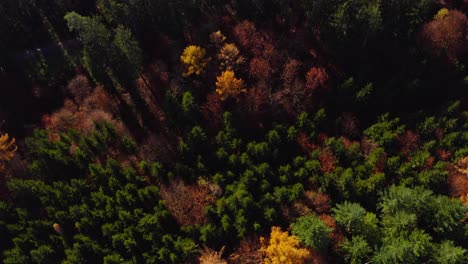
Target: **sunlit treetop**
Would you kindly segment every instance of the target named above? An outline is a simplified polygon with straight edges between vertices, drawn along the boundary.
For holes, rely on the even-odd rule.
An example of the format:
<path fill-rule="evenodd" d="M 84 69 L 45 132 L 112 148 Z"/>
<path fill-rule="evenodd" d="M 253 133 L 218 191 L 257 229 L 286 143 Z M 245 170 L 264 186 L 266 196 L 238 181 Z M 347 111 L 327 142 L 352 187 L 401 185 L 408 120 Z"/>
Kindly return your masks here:
<path fill-rule="evenodd" d="M 246 91 L 244 81 L 235 77 L 235 73 L 230 70 L 226 70 L 228 71 L 224 71 L 221 75 L 217 77 L 216 86 L 216 93 L 220 96 L 221 100 L 225 100 L 229 97 L 234 97 Z"/>
<path fill-rule="evenodd" d="M 184 65 L 186 70 L 183 74 L 184 78 L 193 74 L 198 75 L 202 74 L 206 66 L 209 59 L 206 56 L 206 50 L 199 46 L 191 45 L 186 47 L 181 57 L 181 61 Z"/>

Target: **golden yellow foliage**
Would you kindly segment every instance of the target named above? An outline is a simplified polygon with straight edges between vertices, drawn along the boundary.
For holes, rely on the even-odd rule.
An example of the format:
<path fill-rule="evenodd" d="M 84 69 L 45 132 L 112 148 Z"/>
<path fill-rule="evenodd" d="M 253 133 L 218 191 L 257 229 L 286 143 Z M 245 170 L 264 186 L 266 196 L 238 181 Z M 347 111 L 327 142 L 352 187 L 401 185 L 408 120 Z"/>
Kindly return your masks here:
<path fill-rule="evenodd" d="M 456 164 L 455 165 L 455 169 L 456 167 L 457 171 L 464 175 L 468 177 L 468 156 L 466 156 L 458 160 Z"/>
<path fill-rule="evenodd" d="M 460 197 L 461 202 L 465 205 L 468 206 L 468 193 L 465 195 Z"/>
<path fill-rule="evenodd" d="M 272 230 L 270 236 L 269 244 L 267 246 L 263 237 L 259 238 L 262 244 L 260 251 L 266 255 L 266 257 L 264 260 L 266 264 L 298 264 L 303 263 L 310 256 L 310 252 L 307 249 L 299 247 L 299 240 L 296 236 L 292 235 L 291 236 L 286 232 L 282 232 L 280 227 L 272 227 Z"/>
<path fill-rule="evenodd" d="M 207 64 L 209 60 L 206 56 L 206 51 L 205 49 L 200 47 L 200 46 L 191 45 L 187 47 L 186 47 L 182 55 L 181 56 L 181 61 L 184 65 L 186 67 L 186 71 L 183 74 L 184 77 L 192 75 L 192 74 L 199 75 L 202 73 Z"/>
<path fill-rule="evenodd" d="M 221 31 L 217 31 L 210 34 L 210 42 L 216 45 L 216 46 L 220 46 L 226 39 L 226 37 L 222 33 Z"/>
<path fill-rule="evenodd" d="M 217 57 L 221 62 L 221 69 L 233 70 L 235 67 L 240 65 L 244 63 L 245 62 L 245 58 L 241 56 L 239 50 L 235 44 L 225 44 L 221 49 L 217 56 Z"/>
<path fill-rule="evenodd" d="M 0 173 L 2 173 L 5 169 L 6 163 L 10 161 L 14 156 L 17 149 L 17 147 L 15 144 L 15 140 L 14 138 L 10 138 L 8 134 L 2 134 L 4 135 L 0 135 Z"/>
<path fill-rule="evenodd" d="M 225 100 L 230 96 L 234 97 L 238 95 L 242 92 L 246 91 L 244 83 L 242 79 L 237 79 L 234 72 L 230 70 L 226 70 L 228 71 L 224 71 L 221 75 L 217 77 L 216 88 L 217 86 L 216 91 L 219 96 L 220 96 L 221 100 Z"/>
<path fill-rule="evenodd" d="M 434 18 L 435 20 L 439 20 L 443 19 L 448 16 L 449 12 L 450 11 L 446 8 L 443 8 L 439 10 L 437 14 L 436 14 Z"/>

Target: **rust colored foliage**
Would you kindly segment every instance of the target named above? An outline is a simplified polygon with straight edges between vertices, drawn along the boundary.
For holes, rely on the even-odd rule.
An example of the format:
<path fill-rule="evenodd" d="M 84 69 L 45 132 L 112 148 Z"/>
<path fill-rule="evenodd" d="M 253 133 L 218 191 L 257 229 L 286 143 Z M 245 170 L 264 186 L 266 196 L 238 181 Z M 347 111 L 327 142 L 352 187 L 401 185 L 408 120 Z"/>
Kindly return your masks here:
<path fill-rule="evenodd" d="M 447 161 L 449 160 L 452 155 L 452 153 L 450 151 L 442 149 L 437 149 L 436 152 L 437 156 L 440 160 Z"/>
<path fill-rule="evenodd" d="M 177 181 L 173 181 L 166 185 L 161 185 L 160 188 L 161 197 L 166 201 L 167 208 L 181 226 L 190 225 L 197 225 L 206 223 L 205 208 L 214 201 L 214 197 L 212 196 L 208 187 L 207 186 L 187 185 L 178 179 Z"/>
<path fill-rule="evenodd" d="M 92 93 L 84 99 L 80 105 L 76 105 L 72 100 L 66 100 L 63 107 L 52 114 L 43 116 L 42 121 L 45 128 L 51 132 L 51 136 L 54 137 L 54 134 L 61 132 L 66 132 L 67 129 L 72 128 L 84 133 L 88 133 L 94 130 L 94 122 L 97 121 L 110 123 L 121 133 L 126 133 L 123 124 L 114 118 L 113 114 L 118 112 L 118 108 L 114 99 L 101 87 L 96 87 Z"/>
<path fill-rule="evenodd" d="M 433 165 L 435 161 L 435 158 L 432 156 L 430 156 L 426 161 L 426 163 L 424 167 L 426 168 L 424 169 L 430 169 Z"/>
<path fill-rule="evenodd" d="M 92 89 L 92 88 L 88 79 L 85 75 L 79 74 L 81 75 L 78 75 L 74 78 L 68 83 L 67 88 L 68 92 L 71 94 L 75 101 L 75 102 L 80 103 L 91 93 Z"/>
<path fill-rule="evenodd" d="M 344 147 L 347 149 L 353 144 L 356 143 L 360 144 L 356 141 L 350 140 L 350 139 L 345 137 L 341 137 L 342 142 Z"/>
<path fill-rule="evenodd" d="M 332 233 L 330 235 L 333 247 L 335 250 L 339 249 L 340 245 L 344 240 L 344 236 L 342 231 L 336 224 L 336 223 L 335 219 L 331 216 L 326 214 L 322 214 L 320 217 L 325 223 L 328 227 L 333 229 Z"/>
<path fill-rule="evenodd" d="M 449 166 L 449 170 L 448 183 L 450 187 L 451 195 L 454 197 L 460 197 L 465 198 L 468 194 L 468 157 L 463 157 L 465 158 L 460 159 L 456 164 Z"/>
<path fill-rule="evenodd" d="M 362 153 L 366 156 L 372 151 L 376 148 L 377 148 L 377 144 L 373 142 L 366 137 L 363 137 L 361 140 L 360 145 L 360 149 Z"/>
<path fill-rule="evenodd" d="M 17 147 L 15 143 L 16 142 L 15 138 L 10 137 L 8 134 L 0 134 L 0 174 L 2 174 L 5 170 L 6 166 L 15 155 L 16 151 L 17 151 Z"/>
<path fill-rule="evenodd" d="M 318 147 L 311 143 L 307 135 L 303 132 L 299 132 L 297 136 L 296 142 L 297 142 L 299 146 L 304 152 L 308 154 L 309 153 Z"/>
<path fill-rule="evenodd" d="M 306 89 L 307 89 L 311 92 L 320 92 L 328 90 L 329 77 L 324 67 L 313 67 L 307 72 L 306 77 Z"/>
<path fill-rule="evenodd" d="M 280 66 L 276 64 L 280 61 L 279 55 L 274 45 L 270 36 L 264 32 L 259 32 L 253 23 L 249 21 L 245 20 L 233 27 L 233 34 L 235 38 L 242 48 L 250 51 L 255 57 L 259 58 L 263 58 L 269 61 L 273 68 L 273 69 Z"/>
<path fill-rule="evenodd" d="M 239 44 L 244 48 L 251 48 L 252 44 L 253 44 L 253 40 L 252 36 L 257 33 L 255 25 L 252 22 L 245 20 L 235 26 L 233 30 L 233 34 Z"/>
<path fill-rule="evenodd" d="M 336 164 L 336 159 L 333 154 L 330 150 L 326 149 L 320 154 L 319 158 L 321 165 L 321 171 L 324 173 L 331 173 L 336 169 L 335 162 Z"/>
<path fill-rule="evenodd" d="M 444 129 L 442 128 L 436 128 L 434 131 L 434 135 L 436 138 L 436 139 L 440 141 L 444 137 L 445 133 Z"/>
<path fill-rule="evenodd" d="M 309 204 L 317 213 L 321 214 L 328 213 L 331 208 L 330 203 L 330 199 L 328 195 L 322 192 L 317 192 L 307 191 L 305 195 L 307 199 L 307 204 Z"/>
<path fill-rule="evenodd" d="M 448 178 L 448 182 L 450 187 L 451 195 L 454 197 L 463 197 L 467 195 L 468 193 L 468 176 L 464 175 L 460 173 L 453 173 L 455 174 L 450 174 Z"/>
<path fill-rule="evenodd" d="M 219 126 L 221 124 L 223 117 L 223 111 L 222 102 L 218 94 L 216 93 L 211 93 L 207 95 L 206 101 L 201 108 L 203 116 L 206 122 L 215 128 Z"/>
<path fill-rule="evenodd" d="M 319 133 L 317 136 L 317 141 L 320 145 L 324 145 L 327 140 L 329 139 L 329 136 L 327 134 L 323 133 Z"/>
<path fill-rule="evenodd" d="M 266 60 L 262 58 L 255 58 L 251 60 L 250 64 L 249 71 L 251 75 L 259 80 L 263 80 L 267 81 L 267 80 L 270 76 L 272 72 L 272 68 L 269 62 Z"/>
<path fill-rule="evenodd" d="M 428 51 L 435 55 L 445 54 L 450 60 L 455 59 L 466 52 L 467 23 L 468 23 L 467 17 L 461 12 L 456 10 L 451 10 L 443 9 L 435 16 L 434 20 L 425 25 L 422 31 L 422 38 Z"/>
<path fill-rule="evenodd" d="M 249 115 L 249 117 L 255 120 L 260 120 L 265 118 L 265 116 L 264 116 L 268 111 L 268 96 L 266 92 L 264 87 L 258 86 L 248 90 L 246 98 L 246 107 L 248 111 Z"/>
<path fill-rule="evenodd" d="M 290 87 L 294 82 L 300 76 L 300 72 L 302 67 L 302 63 L 300 61 L 293 59 L 289 59 L 286 63 L 283 68 L 283 70 L 281 76 L 282 79 L 285 87 Z"/>
<path fill-rule="evenodd" d="M 263 259 L 262 254 L 259 250 L 261 246 L 258 237 L 253 237 L 251 238 L 245 238 L 241 240 L 239 246 L 235 250 L 229 257 L 229 263 L 236 264 L 251 264 L 262 263 Z"/>
<path fill-rule="evenodd" d="M 286 113 L 292 117 L 296 117 L 300 113 L 310 108 L 314 104 L 310 104 L 311 100 L 310 94 L 306 94 L 304 84 L 302 80 L 296 79 L 292 84 L 284 89 L 277 92 L 273 94 L 272 99 L 272 103 L 282 108 Z"/>
<path fill-rule="evenodd" d="M 321 253 L 315 250 L 311 250 L 310 261 L 310 263 L 317 264 L 327 264 L 330 262 L 327 259 L 327 258 L 326 254 Z"/>
<path fill-rule="evenodd" d="M 403 134 L 398 136 L 397 140 L 401 147 L 401 151 L 404 155 L 408 156 L 409 154 L 415 150 L 416 150 L 420 143 L 420 136 L 415 132 L 410 130 L 406 130 Z"/>
<path fill-rule="evenodd" d="M 330 208 L 330 200 L 329 196 L 324 193 L 320 192 L 317 192 L 314 197 L 312 201 L 313 204 L 315 209 L 318 213 L 325 213 L 329 212 Z"/>
<path fill-rule="evenodd" d="M 373 172 L 376 173 L 380 173 L 384 170 L 387 159 L 387 154 L 385 153 L 383 153 L 380 157 L 378 161 L 376 162 L 375 167 Z"/>

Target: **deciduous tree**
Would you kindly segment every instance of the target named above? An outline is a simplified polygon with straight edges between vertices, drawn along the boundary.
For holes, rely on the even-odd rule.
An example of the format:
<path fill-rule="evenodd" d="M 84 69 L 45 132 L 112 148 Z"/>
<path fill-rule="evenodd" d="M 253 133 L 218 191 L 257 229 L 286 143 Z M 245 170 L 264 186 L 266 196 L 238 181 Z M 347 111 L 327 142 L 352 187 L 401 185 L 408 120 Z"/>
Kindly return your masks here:
<path fill-rule="evenodd" d="M 314 67 L 309 70 L 309 71 L 306 76 L 306 87 L 309 91 L 314 92 L 326 91 L 328 89 L 329 81 L 329 77 L 324 67 Z"/>
<path fill-rule="evenodd" d="M 446 54 L 449 59 L 456 59 L 467 50 L 466 42 L 468 26 L 468 21 L 466 16 L 462 12 L 455 10 L 448 10 L 444 8 L 440 10 L 433 20 L 424 26 L 422 33 L 423 40 L 429 52 L 435 55 Z"/>
<path fill-rule="evenodd" d="M 193 74 L 198 75 L 202 74 L 206 66 L 209 59 L 206 56 L 206 50 L 199 46 L 191 45 L 186 47 L 181 56 L 181 61 L 184 65 L 186 70 L 182 75 L 186 77 Z"/>
<path fill-rule="evenodd" d="M 290 236 L 287 232 L 283 232 L 280 227 L 272 227 L 270 238 L 268 245 L 263 237 L 261 238 L 262 246 L 260 250 L 262 252 L 267 256 L 264 260 L 266 264 L 298 264 L 303 263 L 310 256 L 310 252 L 306 249 L 300 248 L 299 245 L 299 239 L 295 236 Z"/>
<path fill-rule="evenodd" d="M 14 156 L 17 149 L 17 147 L 15 144 L 15 139 L 10 137 L 8 134 L 2 134 L 4 135 L 0 135 L 0 173 L 3 173 L 6 167 L 6 165 Z"/>
<path fill-rule="evenodd" d="M 242 93 L 246 91 L 245 85 L 243 80 L 235 77 L 235 73 L 230 70 L 226 70 L 228 71 L 224 71 L 221 75 L 217 77 L 216 86 L 216 91 L 222 100 L 225 100 L 230 97 L 235 97 Z"/>
<path fill-rule="evenodd" d="M 224 45 L 219 52 L 217 56 L 218 60 L 220 60 L 221 61 L 220 68 L 224 70 L 232 70 L 236 69 L 245 62 L 245 57 L 241 56 L 239 50 L 235 44 L 230 43 Z"/>

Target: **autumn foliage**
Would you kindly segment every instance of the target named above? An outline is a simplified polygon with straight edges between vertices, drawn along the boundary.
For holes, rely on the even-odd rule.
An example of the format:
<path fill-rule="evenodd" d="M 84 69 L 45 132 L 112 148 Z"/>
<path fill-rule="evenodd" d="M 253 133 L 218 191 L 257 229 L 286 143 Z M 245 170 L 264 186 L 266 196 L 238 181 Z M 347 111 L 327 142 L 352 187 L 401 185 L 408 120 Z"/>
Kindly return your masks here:
<path fill-rule="evenodd" d="M 270 238 L 268 244 L 262 236 L 261 240 L 262 246 L 260 250 L 262 252 L 266 255 L 264 260 L 266 264 L 298 264 L 303 263 L 310 256 L 310 252 L 306 249 L 300 248 L 299 244 L 299 240 L 296 236 L 287 234 L 289 232 L 283 232 L 280 227 L 272 227 Z"/>
<path fill-rule="evenodd" d="M 333 154 L 330 150 L 324 150 L 319 157 L 319 158 L 321 165 L 321 171 L 324 173 L 331 173 L 335 170 L 336 166 L 335 164 L 336 160 Z"/>
<path fill-rule="evenodd" d="M 324 91 L 328 89 L 329 83 L 329 77 L 324 67 L 313 67 L 307 72 L 306 79 L 306 87 L 309 91 L 314 92 Z"/>
<path fill-rule="evenodd" d="M 242 79 L 239 79 L 235 77 L 235 73 L 230 70 L 226 70 L 228 71 L 224 71 L 221 75 L 217 77 L 216 86 L 216 91 L 222 100 L 225 100 L 230 97 L 235 97 L 242 93 L 246 91 L 245 86 L 245 85 Z"/>
<path fill-rule="evenodd" d="M 262 58 L 255 58 L 251 60 L 249 70 L 250 74 L 258 79 L 263 80 L 265 80 L 269 78 L 272 72 L 272 68 L 269 62 L 266 60 Z"/>
<path fill-rule="evenodd" d="M 401 135 L 399 135 L 397 139 L 401 146 L 401 150 L 404 155 L 408 155 L 412 152 L 419 146 L 420 142 L 420 138 L 418 134 L 413 131 L 410 130 L 406 131 Z"/>
<path fill-rule="evenodd" d="M 217 46 L 218 47 L 220 47 L 222 43 L 226 40 L 226 36 L 220 31 L 219 30 L 210 34 L 210 42 Z"/>
<path fill-rule="evenodd" d="M 205 214 L 205 207 L 212 203 L 214 198 L 210 193 L 208 186 L 188 185 L 179 180 L 171 182 L 167 185 L 161 185 L 160 191 L 162 196 L 166 202 L 167 207 L 176 220 L 181 225 L 193 225 L 204 224 L 207 220 Z"/>
<path fill-rule="evenodd" d="M 209 248 L 204 248 L 204 249 L 199 258 L 199 260 L 200 264 L 226 264 L 228 263 L 224 260 L 221 257 L 224 250 L 224 246 L 219 252 Z"/>
<path fill-rule="evenodd" d="M 15 139 L 10 137 L 8 134 L 3 134 L 1 135 L 0 136 L 0 173 L 3 173 L 5 169 L 6 165 L 14 156 L 17 149 L 17 147 L 15 144 Z"/>
<path fill-rule="evenodd" d="M 423 40 L 427 50 L 435 55 L 446 54 L 449 59 L 454 59 L 466 52 L 466 42 L 468 22 L 467 17 L 462 12 L 455 10 L 448 10 L 444 8 L 440 10 L 438 14 L 435 16 L 434 20 L 425 25 L 422 31 Z"/>
<path fill-rule="evenodd" d="M 265 115 L 268 111 L 269 103 L 268 99 L 268 95 L 265 88 L 261 86 L 257 86 L 248 90 L 246 98 L 246 107 L 250 117 L 253 119 L 260 121 L 265 121 Z"/>
<path fill-rule="evenodd" d="M 283 67 L 283 71 L 282 72 L 281 77 L 284 83 L 284 86 L 287 87 L 291 86 L 298 77 L 299 79 L 300 72 L 302 67 L 302 63 L 299 60 L 293 59 L 288 60 Z"/>
<path fill-rule="evenodd" d="M 185 67 L 185 71 L 182 75 L 186 77 L 193 74 L 197 75 L 201 75 L 207 65 L 208 59 L 206 56 L 206 50 L 199 46 L 191 45 L 186 47 L 181 56 L 181 61 Z"/>
<path fill-rule="evenodd" d="M 235 44 L 229 43 L 230 44 L 225 44 L 220 50 L 217 56 L 218 60 L 222 61 L 221 62 L 220 65 L 220 69 L 233 70 L 237 68 L 245 62 L 245 58 L 244 57 L 240 55 L 240 51 L 239 50 Z"/>
<path fill-rule="evenodd" d="M 218 127 L 222 121 L 223 115 L 223 109 L 222 102 L 220 97 L 217 93 L 213 92 L 213 93 L 208 94 L 206 98 L 206 102 L 203 104 L 201 108 L 203 116 L 205 120 L 209 124 L 214 128 Z"/>
<path fill-rule="evenodd" d="M 251 47 L 255 45 L 255 42 L 253 37 L 256 33 L 257 34 L 255 25 L 252 22 L 245 20 L 240 23 L 234 27 L 233 32 L 234 35 L 240 45 L 245 48 L 253 48 Z"/>

